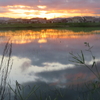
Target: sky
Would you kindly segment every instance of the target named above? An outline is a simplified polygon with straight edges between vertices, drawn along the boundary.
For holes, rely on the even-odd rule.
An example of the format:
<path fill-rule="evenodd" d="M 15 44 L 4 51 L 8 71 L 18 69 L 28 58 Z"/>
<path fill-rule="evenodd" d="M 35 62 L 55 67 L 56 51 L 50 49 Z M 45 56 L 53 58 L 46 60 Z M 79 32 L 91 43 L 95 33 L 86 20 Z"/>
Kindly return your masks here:
<path fill-rule="evenodd" d="M 38 17 L 50 19 L 51 18 L 61 17 L 65 17 L 82 16 L 100 16 L 100 0 L 0 0 L 0 17 L 4 17 L 19 18 L 26 18 L 30 19 L 28 18 Z"/>

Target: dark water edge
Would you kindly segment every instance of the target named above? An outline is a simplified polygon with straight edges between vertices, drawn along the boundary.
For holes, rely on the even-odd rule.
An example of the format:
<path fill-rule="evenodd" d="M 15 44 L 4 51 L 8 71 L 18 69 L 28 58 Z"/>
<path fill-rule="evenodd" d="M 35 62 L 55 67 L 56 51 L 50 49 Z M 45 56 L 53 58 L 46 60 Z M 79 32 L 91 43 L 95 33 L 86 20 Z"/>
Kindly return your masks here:
<path fill-rule="evenodd" d="M 66 27 L 64 28 L 69 27 L 100 27 L 100 22 L 98 23 L 87 22 L 83 23 L 44 23 L 46 24 L 40 23 L 34 23 L 30 24 L 24 23 L 20 23 L 6 24 L 0 24 L 0 28 L 61 28 Z"/>
<path fill-rule="evenodd" d="M 100 30 L 100 27 L 64 27 L 56 28 L 58 27 L 51 28 L 53 27 L 43 28 L 38 28 L 26 27 L 27 28 L 20 27 L 16 28 L 15 26 L 15 28 L 13 27 L 9 28 L 11 27 L 6 28 L 8 27 L 4 28 L 0 28 L 0 31 L 10 31 L 8 30 L 12 31 L 23 30 L 29 30 L 38 31 L 44 29 L 51 29 L 64 30 L 64 29 L 69 30 L 74 32 L 78 32 L 82 31 L 85 32 L 89 32 L 97 30 Z"/>
<path fill-rule="evenodd" d="M 25 100 L 25 99 L 35 85 L 36 87 L 35 86 L 34 90 L 38 87 L 39 87 L 27 100 L 100 100 L 100 88 L 99 88 L 95 90 L 94 91 L 91 87 L 90 89 L 91 85 L 92 87 L 91 82 L 86 84 L 80 85 L 79 84 L 71 86 L 64 88 L 57 87 L 50 85 L 48 85 L 48 84 L 41 81 L 40 82 L 36 83 L 38 82 L 30 82 L 22 84 L 20 84 L 24 86 L 24 87 L 24 94 L 22 94 L 23 91 L 21 90 L 20 89 L 21 95 L 22 95 L 24 99 L 23 100 Z M 17 95 L 15 94 L 12 95 L 12 94 L 11 90 L 8 90 L 10 94 L 7 93 L 4 100 L 8 100 L 8 97 L 9 98 L 10 98 L 9 100 L 21 100 L 22 99 L 19 99 Z M 86 86 L 86 85 L 89 87 L 88 89 Z"/>

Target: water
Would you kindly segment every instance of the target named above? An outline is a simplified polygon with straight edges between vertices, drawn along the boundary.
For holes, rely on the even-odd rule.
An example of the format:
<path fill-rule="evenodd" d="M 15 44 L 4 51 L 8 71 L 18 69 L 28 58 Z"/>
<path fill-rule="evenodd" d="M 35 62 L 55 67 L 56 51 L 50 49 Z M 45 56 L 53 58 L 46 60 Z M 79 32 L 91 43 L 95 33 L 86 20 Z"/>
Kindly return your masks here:
<path fill-rule="evenodd" d="M 48 91 L 47 87 L 60 89 L 63 93 L 67 93 L 63 100 L 67 100 L 65 99 L 68 98 L 68 100 L 76 100 L 73 98 L 77 98 L 78 94 L 76 93 L 77 89 L 76 88 L 79 83 L 79 88 L 83 86 L 85 82 L 95 81 L 96 77 L 92 74 L 90 70 L 89 71 L 86 67 L 79 65 L 75 65 L 75 63 L 71 62 L 72 58 L 72 56 L 68 53 L 72 52 L 75 54 L 80 52 L 80 50 L 83 50 L 87 64 L 92 64 L 92 59 L 91 55 L 87 50 L 86 52 L 87 47 L 84 44 L 84 42 L 89 42 L 91 46 L 93 46 L 92 50 L 93 54 L 96 58 L 97 63 L 98 67 L 100 63 L 100 57 L 99 53 L 100 47 L 100 30 L 98 29 L 93 29 L 81 28 L 80 30 L 68 29 L 45 29 L 25 30 L 1 30 L 0 33 L 0 58 L 2 57 L 2 53 L 5 45 L 10 38 L 10 42 L 12 42 L 12 57 L 11 57 L 13 64 L 10 74 L 9 79 L 11 80 L 11 84 L 14 85 L 16 80 L 21 84 L 25 85 L 29 84 L 33 86 L 34 84 L 41 85 L 42 85 L 41 90 L 43 90 Z M 74 86 L 74 91 L 73 91 L 68 87 L 70 86 Z M 79 91 L 83 91 L 80 88 Z"/>

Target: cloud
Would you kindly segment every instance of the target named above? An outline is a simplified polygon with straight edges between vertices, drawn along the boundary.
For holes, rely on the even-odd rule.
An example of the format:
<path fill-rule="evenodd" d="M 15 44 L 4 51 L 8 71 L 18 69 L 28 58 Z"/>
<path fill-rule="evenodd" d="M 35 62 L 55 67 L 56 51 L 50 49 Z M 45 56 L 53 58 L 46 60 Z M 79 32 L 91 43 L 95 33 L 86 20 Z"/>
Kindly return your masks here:
<path fill-rule="evenodd" d="M 40 2 L 37 0 L 16 0 L 18 1 L 14 0 L 5 0 L 7 1 L 1 0 L 0 3 L 1 6 L 14 5 L 25 5 L 33 7 L 36 6 L 40 5 L 43 6 L 47 6 L 48 7 L 47 10 L 50 9 L 58 10 L 65 9 L 63 10 L 72 9 L 92 9 L 93 10 L 95 8 L 100 8 L 99 4 L 100 6 L 100 1 L 98 0 L 66 0 L 68 1 L 64 0 L 41 0 L 41 2 Z"/>
<path fill-rule="evenodd" d="M 0 13 L 4 13 L 9 12 L 7 8 L 0 7 Z"/>
<path fill-rule="evenodd" d="M 97 8 L 94 12 L 94 14 L 100 14 L 100 7 L 98 10 Z"/>
<path fill-rule="evenodd" d="M 38 5 L 37 7 L 41 9 L 45 9 L 47 7 L 45 6 Z"/>

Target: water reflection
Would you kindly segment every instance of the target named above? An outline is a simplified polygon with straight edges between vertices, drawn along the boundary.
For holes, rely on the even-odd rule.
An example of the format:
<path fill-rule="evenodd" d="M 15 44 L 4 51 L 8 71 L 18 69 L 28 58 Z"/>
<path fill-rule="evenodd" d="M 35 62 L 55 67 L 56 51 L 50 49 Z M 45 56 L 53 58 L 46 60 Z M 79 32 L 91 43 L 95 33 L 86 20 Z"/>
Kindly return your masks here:
<path fill-rule="evenodd" d="M 12 58 L 13 60 L 13 67 L 10 76 L 11 81 L 12 79 L 12 83 L 14 83 L 16 79 L 19 83 L 24 83 L 28 84 L 30 82 L 34 83 L 39 84 L 42 82 L 47 84 L 48 86 L 55 87 L 59 87 L 64 89 L 70 85 L 75 85 L 79 84 L 82 85 L 85 83 L 83 82 L 94 81 L 96 77 L 86 68 L 84 66 L 74 65 L 74 63 L 70 62 L 71 57 L 69 53 L 69 52 L 73 51 L 75 53 L 79 53 L 81 49 L 82 50 L 84 51 L 85 59 L 86 59 L 88 64 L 90 64 L 92 61 L 90 54 L 86 51 L 86 47 L 84 46 L 84 42 L 89 42 L 94 48 L 92 49 L 94 54 L 96 57 L 97 64 L 99 67 L 100 63 L 99 64 L 100 58 L 99 54 L 100 46 L 100 34 L 99 36 L 100 30 L 96 30 L 89 32 L 79 31 L 81 32 L 75 32 L 70 30 L 64 29 L 42 29 L 38 31 L 30 30 L 25 30 L 5 31 L 0 31 L 0 59 L 2 55 L 3 48 L 5 44 L 8 41 L 9 37 L 13 44 Z"/>
<path fill-rule="evenodd" d="M 93 35 L 93 37 L 95 32 L 97 34 L 100 33 L 100 32 L 99 30 L 88 32 L 81 31 L 79 32 L 74 32 L 70 30 L 67 30 L 63 29 L 65 30 L 50 29 L 43 29 L 39 31 L 27 30 L 9 31 L 0 31 L 0 39 L 1 37 L 0 41 L 1 39 L 0 43 L 5 42 L 7 42 L 7 38 L 8 40 L 9 38 L 13 41 L 11 42 L 17 44 L 30 43 L 34 41 L 34 40 L 38 39 L 38 43 L 46 43 L 48 38 L 51 39 L 61 39 L 66 38 L 64 39 L 77 38 L 75 39 L 80 38 L 83 36 L 86 38 L 88 38 L 89 35 Z"/>

